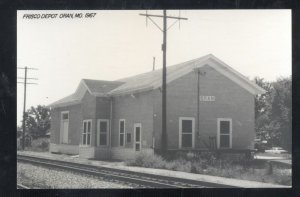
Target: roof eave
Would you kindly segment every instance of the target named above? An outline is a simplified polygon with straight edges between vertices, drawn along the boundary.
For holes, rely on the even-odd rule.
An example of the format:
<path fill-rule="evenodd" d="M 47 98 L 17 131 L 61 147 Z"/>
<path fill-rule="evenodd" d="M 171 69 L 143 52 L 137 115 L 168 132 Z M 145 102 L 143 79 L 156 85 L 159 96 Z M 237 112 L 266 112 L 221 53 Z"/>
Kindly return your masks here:
<path fill-rule="evenodd" d="M 75 100 L 77 101 L 64 102 L 66 103 L 53 104 L 47 105 L 47 107 L 56 108 L 69 106 L 79 104 L 82 102 L 79 100 Z"/>
<path fill-rule="evenodd" d="M 109 96 L 120 96 L 124 95 L 133 94 L 140 93 L 152 90 L 154 89 L 153 86 L 149 86 L 151 87 L 145 87 L 137 89 L 129 90 L 122 91 L 118 92 L 119 91 L 113 92 L 111 92 L 106 95 Z"/>

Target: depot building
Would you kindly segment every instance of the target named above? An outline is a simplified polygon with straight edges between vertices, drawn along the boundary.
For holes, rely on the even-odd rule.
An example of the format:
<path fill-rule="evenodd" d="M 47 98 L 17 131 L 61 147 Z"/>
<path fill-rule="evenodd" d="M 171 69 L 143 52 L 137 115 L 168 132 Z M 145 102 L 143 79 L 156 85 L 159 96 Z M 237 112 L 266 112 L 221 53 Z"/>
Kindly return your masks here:
<path fill-rule="evenodd" d="M 49 105 L 51 109 L 51 127 L 50 152 L 58 152 L 68 154 L 77 154 L 84 158 L 107 159 L 125 159 L 132 158 L 140 152 L 147 152 L 153 154 L 160 149 L 162 129 L 162 69 L 114 81 L 109 81 L 82 79 L 74 93 Z M 211 149 L 218 150 L 230 150 L 235 151 L 252 149 L 254 145 L 255 133 L 255 95 L 266 93 L 264 90 L 214 56 L 210 54 L 203 57 L 175 65 L 167 67 L 167 135 L 168 151 L 174 151 L 207 150 Z"/>

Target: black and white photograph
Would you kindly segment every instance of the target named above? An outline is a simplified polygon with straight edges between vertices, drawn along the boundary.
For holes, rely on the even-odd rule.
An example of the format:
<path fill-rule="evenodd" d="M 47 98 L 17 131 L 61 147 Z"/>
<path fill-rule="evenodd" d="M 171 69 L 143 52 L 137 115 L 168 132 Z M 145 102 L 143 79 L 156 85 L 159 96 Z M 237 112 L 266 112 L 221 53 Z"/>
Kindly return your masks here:
<path fill-rule="evenodd" d="M 17 189 L 133 189 L 156 188 L 292 188 L 292 13 L 291 9 L 224 10 L 176 9 L 164 10 L 142 10 L 18 10 L 16 31 L 17 67 L 17 165 Z"/>

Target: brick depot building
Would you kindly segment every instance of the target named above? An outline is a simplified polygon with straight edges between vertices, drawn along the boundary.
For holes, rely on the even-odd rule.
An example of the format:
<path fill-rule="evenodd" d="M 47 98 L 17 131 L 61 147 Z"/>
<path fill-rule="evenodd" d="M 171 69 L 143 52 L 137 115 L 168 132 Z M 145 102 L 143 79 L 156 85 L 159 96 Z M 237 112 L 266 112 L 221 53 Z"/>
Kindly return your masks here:
<path fill-rule="evenodd" d="M 84 158 L 107 159 L 121 159 L 132 158 L 136 154 L 142 151 L 152 153 L 160 148 L 162 128 L 162 95 L 161 91 L 162 77 L 162 69 L 114 81 L 91 80 L 83 79 L 74 93 L 50 105 L 51 109 L 51 130 L 50 151 L 71 154 L 77 154 Z M 211 141 L 215 142 L 214 147 L 219 150 L 248 150 L 253 148 L 255 135 L 255 95 L 264 93 L 265 91 L 236 71 L 214 56 L 210 54 L 203 57 L 179 64 L 167 67 L 167 124 L 168 150 L 206 150 L 213 147 Z"/>

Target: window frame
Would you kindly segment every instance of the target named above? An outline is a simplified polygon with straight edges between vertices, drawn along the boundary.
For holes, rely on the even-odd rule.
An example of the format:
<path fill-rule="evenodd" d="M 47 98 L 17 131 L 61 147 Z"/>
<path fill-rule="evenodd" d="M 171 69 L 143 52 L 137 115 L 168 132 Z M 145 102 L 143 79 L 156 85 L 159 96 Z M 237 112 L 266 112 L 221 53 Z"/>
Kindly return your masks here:
<path fill-rule="evenodd" d="M 97 146 L 106 147 L 109 145 L 109 132 L 110 130 L 109 125 L 110 127 L 109 123 L 109 119 L 98 119 L 97 122 Z M 101 122 L 106 122 L 107 124 L 106 140 L 106 145 L 100 145 L 100 138 L 101 134 L 100 125 Z"/>
<path fill-rule="evenodd" d="M 217 148 L 220 149 L 231 149 L 232 147 L 232 118 L 218 118 L 217 121 Z M 221 121 L 229 121 L 230 126 L 229 127 L 229 134 L 221 134 L 220 129 L 220 125 Z M 220 139 L 221 135 L 229 135 L 229 147 L 220 147 Z"/>
<path fill-rule="evenodd" d="M 83 120 L 82 125 L 82 133 L 81 146 L 91 146 L 92 142 L 91 139 L 92 141 L 91 137 L 92 139 L 92 127 L 93 129 L 92 123 L 92 119 L 85 119 L 87 120 Z M 90 138 L 89 142 L 91 143 L 87 144 L 87 138 L 88 140 L 87 136 L 88 132 L 84 133 L 84 123 L 87 122 L 87 128 L 88 126 L 89 121 L 91 125 L 89 135 L 90 133 Z M 85 136 L 86 144 L 83 144 L 84 134 Z"/>
<path fill-rule="evenodd" d="M 195 148 L 195 118 L 193 117 L 179 117 L 179 149 L 191 149 Z M 184 120 L 191 120 L 192 122 L 192 133 L 190 134 L 183 134 L 182 131 L 182 121 Z M 192 135 L 192 146 L 190 147 L 182 147 L 182 135 Z"/>
<path fill-rule="evenodd" d="M 126 133 L 126 123 L 125 119 L 119 119 L 119 144 L 120 147 L 124 147 L 125 146 L 125 142 L 127 141 L 125 141 Z M 121 133 L 121 122 L 124 122 L 124 128 L 123 126 L 124 131 L 125 132 Z M 123 135 L 123 145 L 121 145 L 121 144 L 120 141 L 121 142 L 120 138 L 121 140 L 121 135 Z"/>

